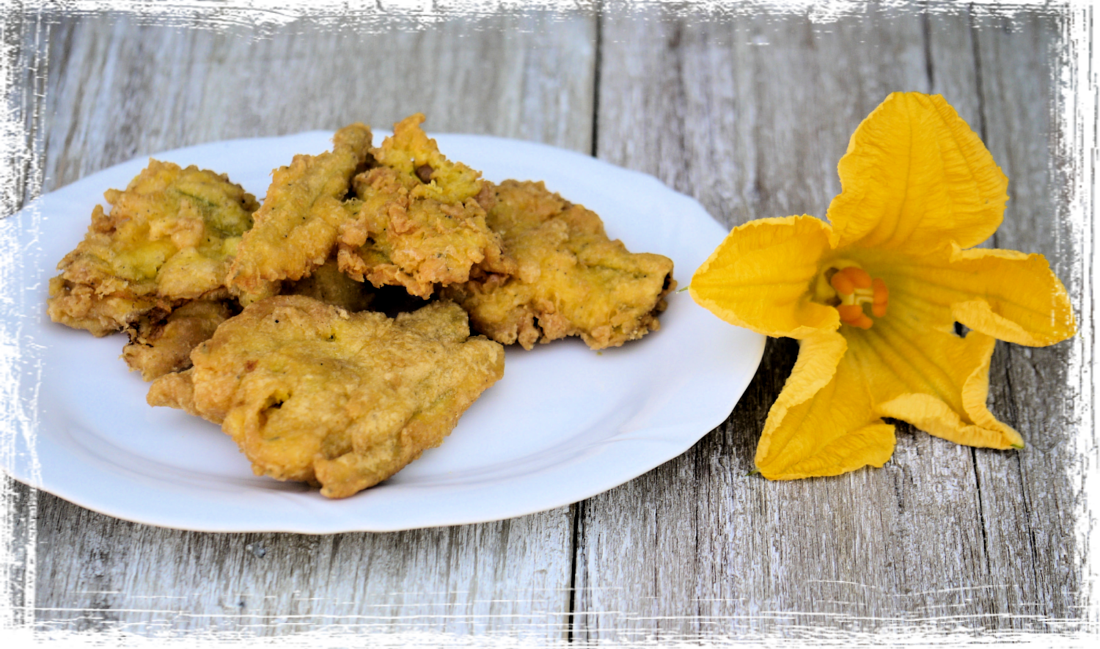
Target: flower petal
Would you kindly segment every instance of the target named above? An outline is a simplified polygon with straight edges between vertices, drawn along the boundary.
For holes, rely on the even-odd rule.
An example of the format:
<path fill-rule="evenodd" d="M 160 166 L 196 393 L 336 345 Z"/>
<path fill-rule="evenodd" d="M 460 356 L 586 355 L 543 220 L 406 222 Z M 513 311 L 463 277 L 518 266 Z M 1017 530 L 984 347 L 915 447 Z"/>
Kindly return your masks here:
<path fill-rule="evenodd" d="M 769 336 L 801 338 L 820 330 L 834 330 L 840 325 L 836 309 L 810 301 L 810 289 L 820 270 L 819 263 L 823 255 L 830 252 L 835 242 L 835 236 L 827 224 L 809 215 L 756 220 L 735 228 L 693 276 L 688 290 L 695 301 L 728 322 Z"/>
<path fill-rule="evenodd" d="M 971 332 L 964 339 L 948 332 L 911 327 L 902 319 L 888 317 L 875 320 L 874 326 L 867 331 L 844 328 L 849 344 L 848 354 L 871 393 L 877 415 L 904 420 L 931 434 L 960 444 L 996 448 L 1021 447 L 1023 440 L 1016 431 L 996 419 L 986 407 L 989 365 L 995 339 L 979 332 Z"/>
<path fill-rule="evenodd" d="M 963 249 L 978 244 L 992 235 L 1002 221 L 1008 181 L 980 139 L 941 96 L 929 96 L 919 93 L 893 93 L 861 123 L 853 135 L 838 168 L 843 190 L 829 206 L 828 217 L 844 246 L 858 241 L 860 246 L 912 252 L 927 251 L 954 239 Z"/>
<path fill-rule="evenodd" d="M 952 271 L 969 274 L 975 278 L 970 285 L 971 299 L 953 304 L 952 311 L 956 320 L 970 328 L 1009 342 L 1030 346 L 1046 346 L 1068 339 L 1076 332 L 1075 320 L 1068 295 L 1063 285 L 1050 269 L 1044 255 L 1002 250 L 956 250 L 952 256 Z"/>
<path fill-rule="evenodd" d="M 869 391 L 863 386 L 858 372 L 846 360 L 846 342 L 837 332 L 819 332 L 801 340 L 798 359 L 791 375 L 770 411 L 756 454 L 756 467 L 768 479 L 791 479 L 842 474 L 869 465 L 880 467 L 891 457 L 895 444 L 894 427 L 881 421 L 873 411 Z"/>
<path fill-rule="evenodd" d="M 930 328 L 950 331 L 956 321 L 976 330 L 1009 342 L 1031 346 L 1045 346 L 1067 339 L 1075 333 L 1075 321 L 1068 294 L 1042 255 L 1003 250 L 979 249 L 963 250 L 953 246 L 918 258 L 864 250 L 863 257 L 890 289 L 890 314 Z"/>

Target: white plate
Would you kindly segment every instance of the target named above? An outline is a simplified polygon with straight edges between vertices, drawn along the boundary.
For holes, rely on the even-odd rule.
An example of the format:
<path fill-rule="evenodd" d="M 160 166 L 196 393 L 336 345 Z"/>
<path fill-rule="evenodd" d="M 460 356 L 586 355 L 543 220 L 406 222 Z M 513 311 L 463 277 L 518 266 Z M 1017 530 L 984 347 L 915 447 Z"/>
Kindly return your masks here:
<path fill-rule="evenodd" d="M 254 476 L 236 446 L 218 427 L 169 408 L 151 408 L 145 404 L 146 384 L 119 359 L 124 335 L 100 338 L 50 322 L 44 310 L 48 283 L 57 262 L 83 238 L 93 208 L 107 188 L 123 188 L 148 162 L 143 157 L 100 172 L 40 198 L 22 212 L 0 223 L 0 277 L 2 292 L 0 367 L 10 424 L 3 443 L 4 468 L 16 479 L 98 512 L 133 521 L 181 529 L 224 532 L 271 531 L 318 533 L 397 530 L 498 520 L 567 505 L 615 487 L 680 454 L 726 419 L 753 376 L 763 351 L 764 337 L 727 325 L 695 304 L 686 293 L 672 294 L 659 331 L 620 348 L 595 353 L 575 338 L 530 350 L 507 349 L 505 376 L 470 408 L 445 443 L 382 484 L 344 500 L 328 500 L 306 486 Z M 650 176 L 622 169 L 581 154 L 534 143 L 470 135 L 437 135 L 441 151 L 498 181 L 508 178 L 545 180 L 547 187 L 601 214 L 610 235 L 622 239 L 630 250 L 662 253 L 675 261 L 674 275 L 682 287 L 727 232 L 695 200 L 677 193 Z M 224 172 L 259 197 L 266 191 L 272 167 L 287 163 L 294 153 L 318 153 L 329 148 L 331 132 L 310 132 L 286 137 L 219 142 L 156 154 L 155 158 Z"/>

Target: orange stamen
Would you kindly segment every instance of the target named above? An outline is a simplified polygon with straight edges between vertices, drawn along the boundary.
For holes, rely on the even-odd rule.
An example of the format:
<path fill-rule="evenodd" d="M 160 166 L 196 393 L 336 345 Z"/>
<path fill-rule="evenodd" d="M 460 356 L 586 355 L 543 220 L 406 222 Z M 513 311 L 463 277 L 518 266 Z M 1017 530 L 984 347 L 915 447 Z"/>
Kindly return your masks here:
<path fill-rule="evenodd" d="M 845 273 L 842 270 L 835 273 L 830 280 L 831 286 L 836 290 L 838 294 L 845 295 L 854 293 L 855 286 Z"/>
<path fill-rule="evenodd" d="M 887 311 L 889 292 L 885 283 L 880 277 L 873 280 L 873 295 L 872 312 L 875 317 L 884 317 Z"/>
<path fill-rule="evenodd" d="M 857 288 L 867 289 L 872 287 L 872 278 L 867 272 L 860 268 L 852 266 L 841 270 L 838 274 L 843 273 L 851 280 L 852 284 Z"/>
<path fill-rule="evenodd" d="M 870 328 L 873 322 L 863 310 L 863 305 L 867 304 L 871 305 L 871 313 L 876 317 L 882 317 L 886 315 L 889 294 L 885 282 L 879 278 L 872 278 L 864 269 L 853 265 L 837 269 L 829 279 L 829 283 L 836 292 L 840 304 L 836 305 L 842 323 L 866 329 Z"/>
<path fill-rule="evenodd" d="M 866 329 L 871 327 L 872 321 L 864 314 L 861 305 L 841 305 L 837 307 L 842 322 L 851 325 Z"/>
<path fill-rule="evenodd" d="M 888 289 L 884 281 L 880 278 L 875 278 L 873 281 L 873 304 L 884 304 L 888 303 L 889 293 Z"/>
<path fill-rule="evenodd" d="M 859 305 L 840 305 L 837 307 L 841 320 L 844 322 L 852 322 L 858 319 L 859 316 L 863 314 L 862 307 Z"/>

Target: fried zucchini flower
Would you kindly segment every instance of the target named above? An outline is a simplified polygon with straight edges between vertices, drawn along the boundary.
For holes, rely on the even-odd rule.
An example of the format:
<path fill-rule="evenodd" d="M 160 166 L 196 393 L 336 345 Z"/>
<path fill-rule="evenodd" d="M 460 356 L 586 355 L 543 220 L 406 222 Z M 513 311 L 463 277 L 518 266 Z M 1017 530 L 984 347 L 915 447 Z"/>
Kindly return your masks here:
<path fill-rule="evenodd" d="M 882 418 L 902 419 L 936 436 L 961 444 L 1000 449 L 1024 446 L 1019 433 L 994 417 L 987 407 L 990 362 L 996 339 L 1029 346 L 1046 346 L 1072 337 L 1076 327 L 1068 294 L 1042 255 L 973 247 L 990 237 L 1002 222 L 1008 181 L 982 142 L 941 96 L 894 92 L 856 130 L 838 167 L 843 191 L 828 206 L 828 224 L 810 216 L 759 219 L 736 228 L 699 269 L 689 285 L 692 298 L 724 320 L 769 336 L 798 338 L 801 346 L 795 367 L 769 413 L 755 456 L 756 470 L 771 480 L 842 474 L 867 465 L 882 467 L 895 448 L 894 426 Z M 965 335 L 956 334 L 956 322 L 970 329 Z"/>

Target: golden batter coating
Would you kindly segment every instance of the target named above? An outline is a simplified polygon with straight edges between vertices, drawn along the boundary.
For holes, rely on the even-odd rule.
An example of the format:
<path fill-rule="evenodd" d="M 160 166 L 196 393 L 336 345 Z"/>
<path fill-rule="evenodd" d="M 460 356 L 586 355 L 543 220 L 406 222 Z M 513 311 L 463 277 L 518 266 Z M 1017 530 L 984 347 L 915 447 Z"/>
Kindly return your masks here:
<path fill-rule="evenodd" d="M 156 318 L 147 313 L 126 329 L 131 341 L 123 348 L 122 356 L 131 370 L 141 372 L 143 380 L 151 381 L 163 375 L 191 367 L 190 353 L 197 345 L 210 338 L 220 324 L 237 312 L 235 302 L 228 300 L 195 300 L 186 303 L 174 310 L 165 318 Z"/>
<path fill-rule="evenodd" d="M 244 304 L 276 294 L 280 280 L 300 280 L 326 261 L 335 247 L 339 227 L 353 215 L 357 204 L 350 206 L 344 202 L 350 191 L 352 177 L 366 166 L 373 136 L 367 126 L 356 122 L 335 133 L 333 150 L 316 156 L 296 155 L 291 164 L 274 170 L 272 182 L 261 207 L 255 216 L 255 225 L 244 237 L 228 274 L 228 285 Z"/>
<path fill-rule="evenodd" d="M 50 280 L 48 313 L 54 321 L 102 336 L 118 331 L 154 309 L 166 314 L 184 301 L 206 297 L 223 288 L 226 271 L 244 232 L 252 226 L 252 214 L 258 207 L 254 197 L 223 175 L 192 166 L 182 169 L 173 163 L 150 160 L 150 165 L 131 181 L 125 191 L 110 189 L 104 195 L 111 207 L 109 215 L 99 204 L 94 208 L 90 227 L 83 241 L 57 265 L 62 274 Z"/>
<path fill-rule="evenodd" d="M 652 253 L 630 253 L 620 241 L 608 239 L 598 215 L 547 190 L 542 182 L 523 182 L 508 180 L 497 186 L 496 205 L 488 212 L 488 225 L 502 236 L 507 254 L 516 260 L 518 267 L 513 276 L 491 275 L 443 290 L 443 296 L 460 304 L 469 312 L 472 328 L 503 344 L 520 343 L 525 349 L 571 335 L 579 335 L 593 350 L 619 346 L 659 328 L 658 314 L 666 308 L 665 296 L 674 288 L 672 260 Z"/>
<path fill-rule="evenodd" d="M 357 218 L 344 224 L 340 234 L 338 259 L 342 270 L 360 281 L 370 281 L 374 286 L 403 285 L 410 294 L 424 298 L 432 294 L 436 286 L 462 283 L 483 272 L 508 273 L 514 267 L 502 255 L 500 237 L 490 230 L 485 221 L 486 210 L 492 198 L 491 183 L 480 179 L 480 173 L 461 163 L 449 161 L 420 127 L 424 115 L 416 114 L 395 125 L 393 134 L 372 154 L 379 165 L 356 176 L 353 182 L 355 192 L 362 201 Z"/>
<path fill-rule="evenodd" d="M 438 446 L 477 397 L 504 374 L 504 348 L 481 337 L 470 338 L 465 313 L 453 303 L 437 302 L 394 319 L 372 312 L 351 313 L 303 296 L 278 296 L 256 302 L 220 326 L 214 336 L 191 353 L 194 366 L 185 372 L 167 375 L 152 383 L 148 403 L 180 408 L 219 424 L 237 442 L 258 475 L 321 484 L 323 495 L 334 498 L 346 497 L 388 478 L 431 447 Z"/>

